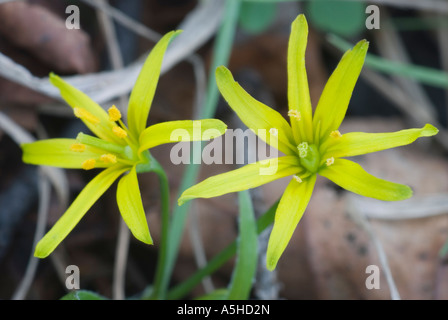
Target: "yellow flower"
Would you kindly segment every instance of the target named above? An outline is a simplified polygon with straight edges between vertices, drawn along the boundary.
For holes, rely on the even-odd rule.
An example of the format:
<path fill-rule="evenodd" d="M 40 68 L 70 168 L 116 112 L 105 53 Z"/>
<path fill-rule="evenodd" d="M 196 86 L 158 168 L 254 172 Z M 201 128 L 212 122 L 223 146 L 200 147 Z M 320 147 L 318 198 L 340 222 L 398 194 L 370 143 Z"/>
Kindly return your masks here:
<path fill-rule="evenodd" d="M 376 178 L 365 171 L 360 165 L 344 158 L 400 146 L 411 143 L 420 137 L 435 135 L 439 131 L 429 123 L 420 129 L 411 129 L 390 133 L 364 133 L 354 132 L 341 135 L 338 129 L 345 116 L 351 95 L 362 68 L 369 43 L 362 40 L 351 50 L 345 53 L 326 85 L 313 115 L 310 99 L 305 63 L 305 54 L 308 31 L 307 21 L 303 15 L 299 15 L 292 25 L 287 57 L 289 118 L 290 124 L 276 111 L 251 97 L 233 78 L 229 70 L 222 66 L 216 69 L 216 78 L 220 92 L 245 125 L 256 133 L 268 132 L 270 133 L 258 136 L 269 144 L 274 127 L 278 141 L 275 147 L 286 155 L 276 158 L 278 166 L 277 171 L 271 175 L 260 175 L 260 169 L 264 167 L 264 162 L 260 161 L 226 173 L 211 177 L 186 190 L 179 199 L 179 205 L 193 198 L 208 198 L 256 187 L 274 180 L 288 176 L 293 176 L 279 202 L 267 250 L 267 269 L 274 270 L 309 202 L 318 173 L 346 189 L 361 195 L 387 201 L 403 200 L 412 196 L 412 190 L 407 186 Z"/>
<path fill-rule="evenodd" d="M 227 126 L 219 120 L 209 119 L 193 121 L 173 121 L 157 124 L 146 128 L 148 116 L 160 74 L 163 57 L 169 43 L 181 31 L 174 31 L 165 35 L 154 47 L 144 64 L 130 96 L 127 114 L 128 126 L 123 123 L 120 111 L 113 105 L 107 112 L 83 93 L 70 85 L 54 74 L 49 75 L 51 83 L 56 86 L 67 103 L 73 108 L 75 116 L 82 120 L 95 136 L 83 133 L 79 133 L 76 139 L 52 139 L 23 144 L 23 162 L 31 164 L 90 170 L 96 168 L 105 168 L 88 183 L 64 214 L 39 242 L 34 255 L 41 258 L 47 257 L 71 231 L 89 209 L 108 188 L 121 176 L 117 188 L 117 202 L 121 215 L 134 236 L 141 241 L 148 244 L 152 243 L 141 198 L 137 177 L 137 173 L 153 170 L 158 163 L 150 154 L 148 149 L 162 144 L 174 142 L 171 138 L 172 130 L 183 129 L 190 134 L 191 140 L 201 140 L 201 135 L 192 135 L 194 127 L 196 133 L 199 127 L 202 131 L 212 128 L 223 134 Z"/>

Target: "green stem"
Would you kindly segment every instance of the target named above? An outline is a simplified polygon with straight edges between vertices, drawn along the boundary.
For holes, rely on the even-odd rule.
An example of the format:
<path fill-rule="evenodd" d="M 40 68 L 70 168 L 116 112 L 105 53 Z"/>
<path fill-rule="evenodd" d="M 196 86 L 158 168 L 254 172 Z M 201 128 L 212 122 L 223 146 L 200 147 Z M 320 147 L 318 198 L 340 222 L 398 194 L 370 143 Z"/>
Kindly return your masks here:
<path fill-rule="evenodd" d="M 211 274 L 220 268 L 225 263 L 235 255 L 236 251 L 236 239 L 211 260 L 210 260 L 206 266 L 199 270 L 182 283 L 178 285 L 168 292 L 167 299 L 174 300 L 183 298 L 196 286 L 201 282 L 203 278 Z M 259 234 L 273 223 L 276 210 L 278 205 L 278 201 L 257 220 L 257 234 Z"/>
<path fill-rule="evenodd" d="M 162 216 L 161 227 L 161 236 L 159 242 L 160 243 L 159 250 L 159 254 L 153 289 L 151 295 L 150 299 L 165 299 L 167 288 L 163 282 L 168 255 L 169 241 L 170 206 L 170 192 L 168 180 L 166 173 L 161 165 L 151 155 L 151 167 L 150 171 L 156 173 L 159 179 L 161 200 L 161 212 Z"/>
<path fill-rule="evenodd" d="M 226 2 L 225 15 L 215 41 L 214 53 L 211 65 L 208 85 L 206 99 L 204 107 L 200 112 L 198 118 L 203 119 L 213 117 L 219 97 L 219 92 L 216 85 L 215 74 L 215 70 L 218 66 L 227 64 L 231 53 L 232 45 L 237 24 L 240 4 L 241 0 L 232 0 Z M 174 266 L 178 252 L 180 243 L 182 237 L 186 219 L 191 203 L 191 201 L 181 206 L 176 206 L 173 211 L 173 215 L 171 223 L 169 245 L 167 263 L 165 266 L 165 271 L 162 282 L 162 287 L 168 287 L 169 282 Z M 179 189 L 179 195 L 196 181 L 198 176 L 200 165 L 193 162 L 186 167 Z"/>

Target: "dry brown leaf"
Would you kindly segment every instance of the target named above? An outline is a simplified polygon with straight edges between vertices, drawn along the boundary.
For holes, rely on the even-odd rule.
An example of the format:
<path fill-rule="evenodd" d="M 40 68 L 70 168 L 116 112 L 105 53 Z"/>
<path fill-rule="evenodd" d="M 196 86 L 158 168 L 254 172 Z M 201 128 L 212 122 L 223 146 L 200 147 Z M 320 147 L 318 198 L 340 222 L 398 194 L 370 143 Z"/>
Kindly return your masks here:
<path fill-rule="evenodd" d="M 95 62 L 93 54 L 90 47 L 88 35 L 80 29 L 67 29 L 64 20 L 42 7 L 38 5 L 29 4 L 24 2 L 11 2 L 0 5 L 0 33 L 3 37 L 16 46 L 27 51 L 50 67 L 54 71 L 62 73 L 87 73 L 95 70 Z"/>

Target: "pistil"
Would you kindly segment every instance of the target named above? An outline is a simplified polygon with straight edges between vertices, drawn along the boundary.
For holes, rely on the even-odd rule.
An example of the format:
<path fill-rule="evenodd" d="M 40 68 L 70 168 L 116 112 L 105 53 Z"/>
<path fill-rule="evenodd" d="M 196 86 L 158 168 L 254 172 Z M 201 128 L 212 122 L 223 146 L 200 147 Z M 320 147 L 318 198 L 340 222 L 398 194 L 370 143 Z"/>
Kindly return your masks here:
<path fill-rule="evenodd" d="M 124 154 L 125 152 L 125 147 L 114 143 L 85 134 L 81 132 L 82 133 L 79 133 L 76 139 L 81 143 L 87 145 L 94 147 L 96 147 L 109 152 L 117 154 Z"/>

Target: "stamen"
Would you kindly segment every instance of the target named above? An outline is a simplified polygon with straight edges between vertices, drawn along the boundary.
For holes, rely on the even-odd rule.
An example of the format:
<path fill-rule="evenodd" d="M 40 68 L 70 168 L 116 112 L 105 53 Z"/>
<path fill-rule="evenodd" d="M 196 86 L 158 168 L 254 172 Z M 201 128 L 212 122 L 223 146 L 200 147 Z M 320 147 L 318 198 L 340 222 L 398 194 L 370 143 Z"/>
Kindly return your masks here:
<path fill-rule="evenodd" d="M 271 128 L 269 131 L 270 134 L 276 136 L 278 135 L 278 130 L 275 128 Z"/>
<path fill-rule="evenodd" d="M 70 146 L 70 150 L 76 152 L 81 152 L 85 151 L 86 147 L 84 144 L 80 143 L 75 143 Z"/>
<path fill-rule="evenodd" d="M 126 138 L 127 136 L 127 134 L 125 130 L 118 126 L 116 126 L 112 128 L 113 133 L 117 136 L 121 138 Z"/>
<path fill-rule="evenodd" d="M 86 110 L 82 108 L 76 108 L 75 106 L 74 111 L 74 113 L 76 117 L 89 122 L 93 124 L 97 124 L 100 123 L 100 120 L 95 116 Z"/>
<path fill-rule="evenodd" d="M 110 121 L 114 122 L 120 120 L 122 116 L 120 110 L 114 105 L 108 109 L 109 119 Z"/>
<path fill-rule="evenodd" d="M 288 111 L 288 115 L 289 117 L 293 117 L 299 120 L 301 119 L 301 114 L 298 110 L 292 109 Z"/>
<path fill-rule="evenodd" d="M 100 160 L 105 163 L 110 164 L 108 163 L 115 164 L 117 161 L 117 157 L 115 155 L 111 154 L 103 154 L 102 156 L 101 154 Z"/>
<path fill-rule="evenodd" d="M 297 147 L 297 148 L 299 151 L 299 157 L 301 158 L 305 158 L 307 156 L 308 150 L 308 143 L 306 142 L 301 142 Z"/>
<path fill-rule="evenodd" d="M 293 175 L 293 177 L 298 183 L 302 183 L 302 179 L 298 176 L 297 175 Z"/>
<path fill-rule="evenodd" d="M 333 164 L 334 162 L 334 157 L 332 157 L 327 159 L 326 160 L 326 165 L 329 166 Z"/>
<path fill-rule="evenodd" d="M 335 138 L 339 138 L 343 135 L 338 131 L 340 130 L 335 130 L 334 132 L 333 130 L 330 134 L 330 137 Z"/>
<path fill-rule="evenodd" d="M 94 159 L 87 159 L 89 160 L 85 160 L 82 164 L 82 168 L 85 170 L 89 170 L 95 168 L 96 160 Z"/>

